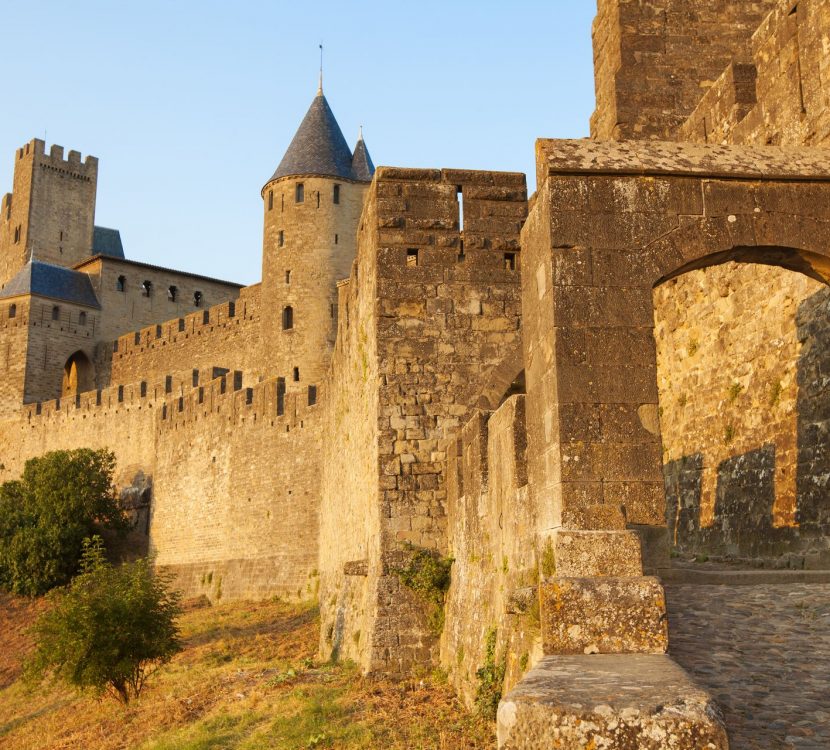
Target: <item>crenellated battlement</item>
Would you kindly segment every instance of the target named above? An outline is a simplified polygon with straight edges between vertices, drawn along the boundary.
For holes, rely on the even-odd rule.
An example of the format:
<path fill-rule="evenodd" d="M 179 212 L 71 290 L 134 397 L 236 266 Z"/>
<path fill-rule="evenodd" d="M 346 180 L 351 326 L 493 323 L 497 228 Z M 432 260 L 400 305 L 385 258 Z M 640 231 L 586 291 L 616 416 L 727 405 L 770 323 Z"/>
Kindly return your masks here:
<path fill-rule="evenodd" d="M 12 206 L 13 193 L 4 194 L 0 203 L 0 223 L 4 222 L 9 220 Z"/>
<path fill-rule="evenodd" d="M 214 333 L 240 324 L 244 321 L 252 321 L 258 319 L 258 312 L 248 299 L 240 297 L 240 300 L 227 302 L 191 313 L 185 316 L 169 320 L 164 323 L 149 326 L 120 336 L 113 344 L 113 361 L 117 362 L 126 358 L 140 356 L 151 350 L 178 343 L 191 337 Z"/>
<path fill-rule="evenodd" d="M 36 166 L 87 181 L 97 180 L 98 158 L 90 155 L 83 160 L 80 151 L 70 150 L 64 159 L 64 147 L 53 143 L 47 155 L 45 142 L 40 139 L 34 139 L 17 150 L 17 160 L 22 161 L 30 158 L 34 160 Z"/>
<path fill-rule="evenodd" d="M 103 416 L 108 417 L 121 410 L 146 409 L 151 410 L 176 394 L 180 397 L 198 388 L 200 383 L 208 383 L 225 377 L 231 370 L 221 367 L 186 370 L 158 377 L 152 382 L 146 380 L 125 384 L 117 384 L 106 388 L 88 391 L 72 396 L 24 405 L 23 414 L 29 423 L 50 418 L 70 419 Z M 239 371 L 232 373 L 232 382 L 238 383 L 241 388 L 244 381 L 243 374 Z"/>
<path fill-rule="evenodd" d="M 221 375 L 206 384 L 174 398 L 166 400 L 159 412 L 158 425 L 159 430 L 175 430 L 215 415 L 226 418 L 234 424 L 264 420 L 269 421 L 271 426 L 288 432 L 295 428 L 302 429 L 307 421 L 318 415 L 321 391 L 317 385 L 307 386 L 301 390 L 286 391 L 285 381 L 281 378 L 273 378 L 245 387 L 241 371 Z"/>

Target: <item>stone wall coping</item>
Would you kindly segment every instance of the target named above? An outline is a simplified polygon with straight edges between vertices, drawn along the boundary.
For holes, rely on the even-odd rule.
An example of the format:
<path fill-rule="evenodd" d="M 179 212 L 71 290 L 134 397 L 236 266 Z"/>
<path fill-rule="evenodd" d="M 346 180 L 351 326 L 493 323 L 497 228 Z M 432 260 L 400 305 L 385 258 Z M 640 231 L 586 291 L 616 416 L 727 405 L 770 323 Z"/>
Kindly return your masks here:
<path fill-rule="evenodd" d="M 823 148 L 760 146 L 733 146 L 655 141 L 608 141 L 553 139 L 537 139 L 536 144 L 537 180 L 540 186 L 548 176 L 565 174 L 652 175 L 786 181 L 830 181 L 830 152 Z"/>

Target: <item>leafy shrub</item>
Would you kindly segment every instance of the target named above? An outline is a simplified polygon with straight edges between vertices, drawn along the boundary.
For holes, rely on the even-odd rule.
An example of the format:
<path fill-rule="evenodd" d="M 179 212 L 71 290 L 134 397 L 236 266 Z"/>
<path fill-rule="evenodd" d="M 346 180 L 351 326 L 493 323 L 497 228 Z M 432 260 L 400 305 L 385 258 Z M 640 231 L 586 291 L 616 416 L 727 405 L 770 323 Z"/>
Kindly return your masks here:
<path fill-rule="evenodd" d="M 406 567 L 392 570 L 405 586 L 417 594 L 428 606 L 430 610 L 428 616 L 430 627 L 435 634 L 440 634 L 443 629 L 445 617 L 444 607 L 446 594 L 451 582 L 451 568 L 454 561 L 452 558 L 442 557 L 436 551 L 409 546 L 411 556 Z"/>
<path fill-rule="evenodd" d="M 497 630 L 493 628 L 488 628 L 485 638 L 485 658 L 483 666 L 477 670 L 476 675 L 479 681 L 475 699 L 475 703 L 478 713 L 486 718 L 495 720 L 499 703 L 501 699 L 506 670 L 506 658 L 499 659 L 496 658 Z"/>
<path fill-rule="evenodd" d="M 111 451 L 81 449 L 70 451 L 56 451 L 27 461 L 20 481 L 7 482 L 0 486 L 0 586 L 18 594 L 34 596 L 65 583 L 77 572 L 84 540 L 106 529 L 123 533 L 128 527 L 127 520 L 117 501 L 112 481 L 115 459 Z"/>
<path fill-rule="evenodd" d="M 110 694 L 125 704 L 139 695 L 147 679 L 157 667 L 167 662 L 181 649 L 176 619 L 180 613 L 180 594 L 169 589 L 170 576 L 154 572 L 147 558 L 117 566 L 110 565 L 105 559 L 103 543 L 99 536 L 85 541 L 80 573 L 66 588 L 53 591 L 49 596 L 54 606 L 39 619 L 33 628 L 36 642 L 35 652 L 25 666 L 29 681 L 41 680 L 50 673 L 79 690 Z"/>

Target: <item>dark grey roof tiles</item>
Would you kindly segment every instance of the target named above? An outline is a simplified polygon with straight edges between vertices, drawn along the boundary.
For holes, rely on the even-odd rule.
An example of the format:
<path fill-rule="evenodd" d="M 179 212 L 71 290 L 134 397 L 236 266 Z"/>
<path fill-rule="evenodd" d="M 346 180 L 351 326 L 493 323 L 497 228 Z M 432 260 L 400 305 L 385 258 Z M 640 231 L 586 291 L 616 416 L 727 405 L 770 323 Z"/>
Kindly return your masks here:
<path fill-rule="evenodd" d="M 362 130 L 354 150 L 354 155 L 352 161 L 352 169 L 355 179 L 368 182 L 372 180 L 374 174 L 375 168 L 363 139 Z"/>
<path fill-rule="evenodd" d="M 95 226 L 93 238 L 93 255 L 103 255 L 123 259 L 125 258 L 123 247 L 119 230 Z"/>
<path fill-rule="evenodd" d="M 29 261 L 0 291 L 0 298 L 8 298 L 20 295 L 31 294 L 74 303 L 96 308 L 101 308 L 88 275 L 74 270 L 37 261 Z"/>
<path fill-rule="evenodd" d="M 320 175 L 355 179 L 352 170 L 352 155 L 340 128 L 324 95 L 318 92 L 271 180 L 292 175 Z"/>

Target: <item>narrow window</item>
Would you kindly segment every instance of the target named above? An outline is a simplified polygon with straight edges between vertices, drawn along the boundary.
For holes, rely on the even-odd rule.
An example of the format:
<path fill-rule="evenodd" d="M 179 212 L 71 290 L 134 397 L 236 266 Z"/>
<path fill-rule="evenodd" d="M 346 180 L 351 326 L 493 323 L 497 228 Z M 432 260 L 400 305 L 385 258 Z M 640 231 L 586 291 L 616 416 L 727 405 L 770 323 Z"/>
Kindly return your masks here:
<path fill-rule="evenodd" d="M 9 308 L 9 313 L 8 317 L 11 318 L 15 318 L 16 316 L 16 304 L 12 304 Z"/>
<path fill-rule="evenodd" d="M 193 302 L 194 306 L 199 307 L 201 306 L 203 297 L 201 291 L 195 291 L 193 295 Z"/>
<path fill-rule="evenodd" d="M 286 385 L 284 377 L 278 377 L 277 382 L 276 394 L 277 398 L 277 416 L 282 416 L 285 410 L 284 405 Z"/>
<path fill-rule="evenodd" d="M 282 316 L 282 326 L 283 330 L 288 330 L 293 328 L 293 308 L 290 306 L 286 306 L 283 311 Z"/>
<path fill-rule="evenodd" d="M 339 241 L 339 237 L 338 234 L 335 234 L 335 245 L 337 245 Z"/>
<path fill-rule="evenodd" d="M 60 231 L 60 236 L 59 241 L 62 242 L 64 237 L 64 235 L 63 231 Z"/>
<path fill-rule="evenodd" d="M 281 194 L 281 212 L 284 212 L 284 194 Z"/>
<path fill-rule="evenodd" d="M 333 320 L 335 313 L 335 306 L 332 302 L 332 304 L 330 304 L 330 316 Z"/>
<path fill-rule="evenodd" d="M 317 387 L 314 385 L 309 385 L 308 390 L 308 406 L 315 405 L 317 401 Z"/>
<path fill-rule="evenodd" d="M 516 268 L 516 253 L 504 253 L 504 266 L 505 270 L 514 271 Z"/>
<path fill-rule="evenodd" d="M 457 189 L 457 196 L 459 215 L 459 231 L 464 231 L 464 209 L 463 192 L 463 188 L 460 184 Z"/>
<path fill-rule="evenodd" d="M 317 191 L 316 197 L 317 201 L 317 208 L 321 207 L 320 206 L 320 191 Z"/>
<path fill-rule="evenodd" d="M 177 296 L 178 291 L 176 285 L 172 285 L 168 287 L 168 301 L 175 301 Z"/>
<path fill-rule="evenodd" d="M 117 279 L 116 290 L 120 292 L 124 292 L 126 288 L 126 276 L 120 275 Z"/>
<path fill-rule="evenodd" d="M 14 235 L 14 243 L 16 244 L 20 242 L 21 236 L 21 226 L 19 225 L 15 228 Z"/>
<path fill-rule="evenodd" d="M 290 270 L 286 270 L 285 275 L 285 282 L 286 284 L 290 284 L 291 271 Z"/>
<path fill-rule="evenodd" d="M 304 183 L 297 183 L 295 187 L 295 202 L 300 203 L 304 202 Z"/>
<path fill-rule="evenodd" d="M 271 190 L 270 192 L 269 190 L 268 203 L 268 211 L 273 210 L 273 190 Z"/>
<path fill-rule="evenodd" d="M 151 297 L 152 283 L 150 280 L 145 280 L 142 284 L 142 295 L 145 297 Z"/>
<path fill-rule="evenodd" d="M 340 185 L 336 183 L 333 187 L 333 204 L 340 204 Z"/>
<path fill-rule="evenodd" d="M 464 241 L 460 239 L 459 246 L 458 262 L 464 262 L 465 258 L 464 243 Z"/>
<path fill-rule="evenodd" d="M 87 323 L 87 314 L 84 310 L 79 313 L 79 317 L 78 321 L 80 326 L 85 326 Z"/>
<path fill-rule="evenodd" d="M 59 320 L 60 313 L 60 309 L 57 305 L 52 307 L 51 318 L 54 322 L 55 321 Z"/>
<path fill-rule="evenodd" d="M 284 231 L 280 230 L 278 234 L 278 246 L 283 248 L 284 244 Z"/>
<path fill-rule="evenodd" d="M 197 369 L 193 369 L 192 374 L 192 386 L 196 388 L 199 384 L 199 370 Z"/>
<path fill-rule="evenodd" d="M 418 250 L 411 248 L 407 250 L 406 259 L 406 267 L 414 267 L 418 266 Z"/>
<path fill-rule="evenodd" d="M 171 375 L 165 375 L 165 393 L 168 394 L 172 392 L 172 388 L 173 384 Z"/>
<path fill-rule="evenodd" d="M 299 367 L 294 366 L 293 371 L 293 378 L 294 382 L 299 382 L 300 378 L 300 372 Z"/>

